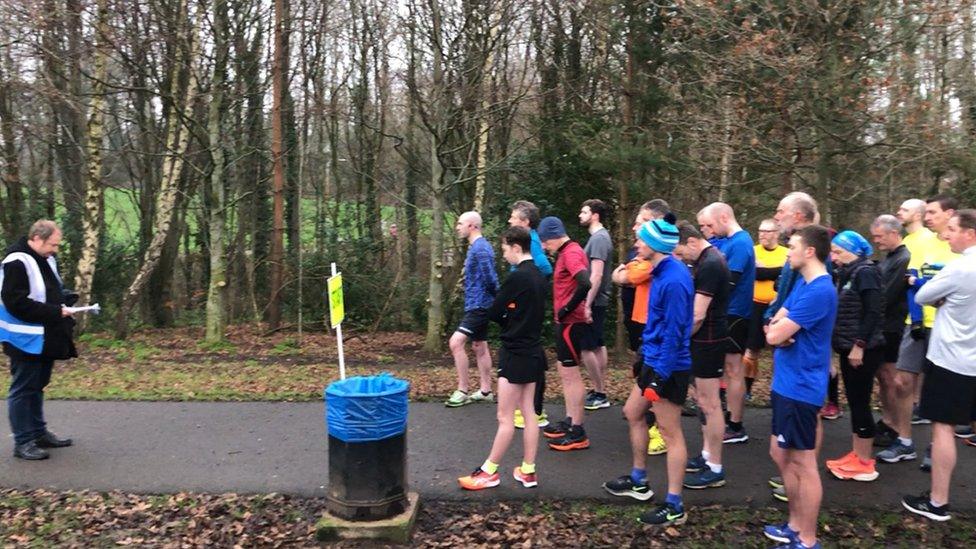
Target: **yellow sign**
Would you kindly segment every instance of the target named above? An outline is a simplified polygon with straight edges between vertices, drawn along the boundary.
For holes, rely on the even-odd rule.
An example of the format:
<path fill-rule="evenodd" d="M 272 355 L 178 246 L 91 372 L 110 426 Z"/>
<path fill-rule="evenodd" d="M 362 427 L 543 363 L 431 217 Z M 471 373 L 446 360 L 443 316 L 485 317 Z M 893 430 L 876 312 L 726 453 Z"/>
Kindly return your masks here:
<path fill-rule="evenodd" d="M 330 306 L 330 320 L 333 329 L 340 325 L 344 318 L 344 305 L 342 287 L 342 275 L 339 273 L 329 278 L 327 282 Z"/>

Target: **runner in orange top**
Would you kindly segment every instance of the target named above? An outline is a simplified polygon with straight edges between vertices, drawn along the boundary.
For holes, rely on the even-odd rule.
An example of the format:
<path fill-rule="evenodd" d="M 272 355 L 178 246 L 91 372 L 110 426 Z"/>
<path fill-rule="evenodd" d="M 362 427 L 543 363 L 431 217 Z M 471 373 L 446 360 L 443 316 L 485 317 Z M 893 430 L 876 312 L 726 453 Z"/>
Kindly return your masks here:
<path fill-rule="evenodd" d="M 747 400 L 751 394 L 751 389 L 758 372 L 758 362 L 759 354 L 765 345 L 765 335 L 763 329 L 763 317 L 769 305 L 776 297 L 775 283 L 787 258 L 787 248 L 779 244 L 779 230 L 775 220 L 767 219 L 760 223 L 758 234 L 759 244 L 755 245 L 756 265 L 756 280 L 754 284 L 753 307 L 746 352 L 743 361 L 746 368 L 746 380 Z"/>

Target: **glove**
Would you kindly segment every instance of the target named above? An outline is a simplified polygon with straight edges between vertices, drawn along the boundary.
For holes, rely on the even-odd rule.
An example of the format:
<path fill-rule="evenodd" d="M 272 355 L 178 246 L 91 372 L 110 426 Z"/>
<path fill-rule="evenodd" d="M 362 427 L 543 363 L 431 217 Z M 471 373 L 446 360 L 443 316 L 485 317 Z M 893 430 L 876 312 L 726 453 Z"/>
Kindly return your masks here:
<path fill-rule="evenodd" d="M 64 295 L 64 304 L 70 307 L 75 305 L 80 297 L 78 293 L 73 290 L 68 289 L 64 289 L 63 293 Z"/>
<path fill-rule="evenodd" d="M 925 339 L 925 328 L 921 322 L 912 322 L 910 330 L 910 335 L 913 340 L 919 341 Z"/>
<path fill-rule="evenodd" d="M 652 403 L 661 399 L 660 393 L 664 382 L 653 367 L 644 364 L 637 381 L 638 387 L 642 390 L 642 394 L 646 400 Z"/>
<path fill-rule="evenodd" d="M 944 265 L 942 264 L 929 264 L 927 263 L 922 265 L 921 270 L 921 276 L 926 280 L 930 280 L 936 276 L 942 269 Z"/>

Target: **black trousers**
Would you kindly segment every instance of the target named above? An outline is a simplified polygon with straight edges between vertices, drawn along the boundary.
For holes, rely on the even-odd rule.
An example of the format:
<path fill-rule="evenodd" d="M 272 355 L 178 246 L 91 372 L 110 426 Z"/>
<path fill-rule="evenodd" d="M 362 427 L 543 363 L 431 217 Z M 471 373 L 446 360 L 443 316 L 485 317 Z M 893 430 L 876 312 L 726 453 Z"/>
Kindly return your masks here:
<path fill-rule="evenodd" d="M 53 364 L 53 360 L 35 360 L 20 358 L 11 358 L 10 369 L 12 379 L 7 399 L 8 409 L 8 416 L 15 443 L 20 445 L 35 439 L 44 434 L 46 427 L 43 412 L 43 391 L 50 381 Z"/>
<path fill-rule="evenodd" d="M 865 350 L 862 364 L 856 368 L 851 365 L 846 352 L 840 352 L 841 377 L 844 383 L 845 393 L 851 413 L 852 432 L 860 438 L 873 438 L 875 434 L 875 423 L 870 406 L 875 376 L 884 359 L 884 348 L 880 346 L 875 348 Z"/>

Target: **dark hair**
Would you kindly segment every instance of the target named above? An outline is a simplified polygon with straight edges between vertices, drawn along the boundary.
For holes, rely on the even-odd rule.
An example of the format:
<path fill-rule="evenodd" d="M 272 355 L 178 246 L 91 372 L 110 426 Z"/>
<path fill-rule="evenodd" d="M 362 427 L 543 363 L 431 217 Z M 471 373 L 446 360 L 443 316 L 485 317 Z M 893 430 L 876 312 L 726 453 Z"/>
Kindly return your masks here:
<path fill-rule="evenodd" d="M 929 203 L 937 202 L 942 210 L 956 210 L 958 207 L 958 201 L 952 196 L 945 194 L 939 194 L 926 200 L 927 205 Z"/>
<path fill-rule="evenodd" d="M 590 199 L 583 202 L 582 207 L 589 207 L 592 214 L 598 214 L 601 223 L 606 223 L 608 219 L 609 209 L 606 203 L 599 199 Z"/>
<path fill-rule="evenodd" d="M 529 222 L 530 228 L 537 229 L 540 221 L 540 212 L 538 207 L 531 202 L 523 200 L 520 200 L 513 203 L 511 207 L 512 211 L 516 212 L 519 217 Z"/>
<path fill-rule="evenodd" d="M 663 219 L 671 210 L 669 204 L 665 201 L 661 199 L 653 199 L 646 202 L 638 209 L 641 210 L 647 210 L 652 212 L 656 216 Z"/>
<path fill-rule="evenodd" d="M 703 239 L 703 236 L 697 227 L 685 220 L 677 221 L 676 228 L 678 229 L 679 237 L 679 244 L 683 245 L 687 243 L 689 238 Z"/>
<path fill-rule="evenodd" d="M 822 262 L 826 263 L 830 252 L 831 238 L 829 230 L 821 225 L 809 225 L 799 229 L 794 234 L 800 238 L 805 246 L 814 248 L 816 257 Z"/>
<path fill-rule="evenodd" d="M 958 223 L 961 229 L 968 230 L 976 230 L 976 210 L 972 209 L 964 209 L 960 210 L 957 210 L 954 216 L 958 219 Z"/>
<path fill-rule="evenodd" d="M 517 245 L 522 249 L 523 253 L 530 253 L 531 247 L 531 236 L 529 230 L 523 227 L 512 226 L 505 229 L 502 234 L 502 242 L 510 246 Z"/>

